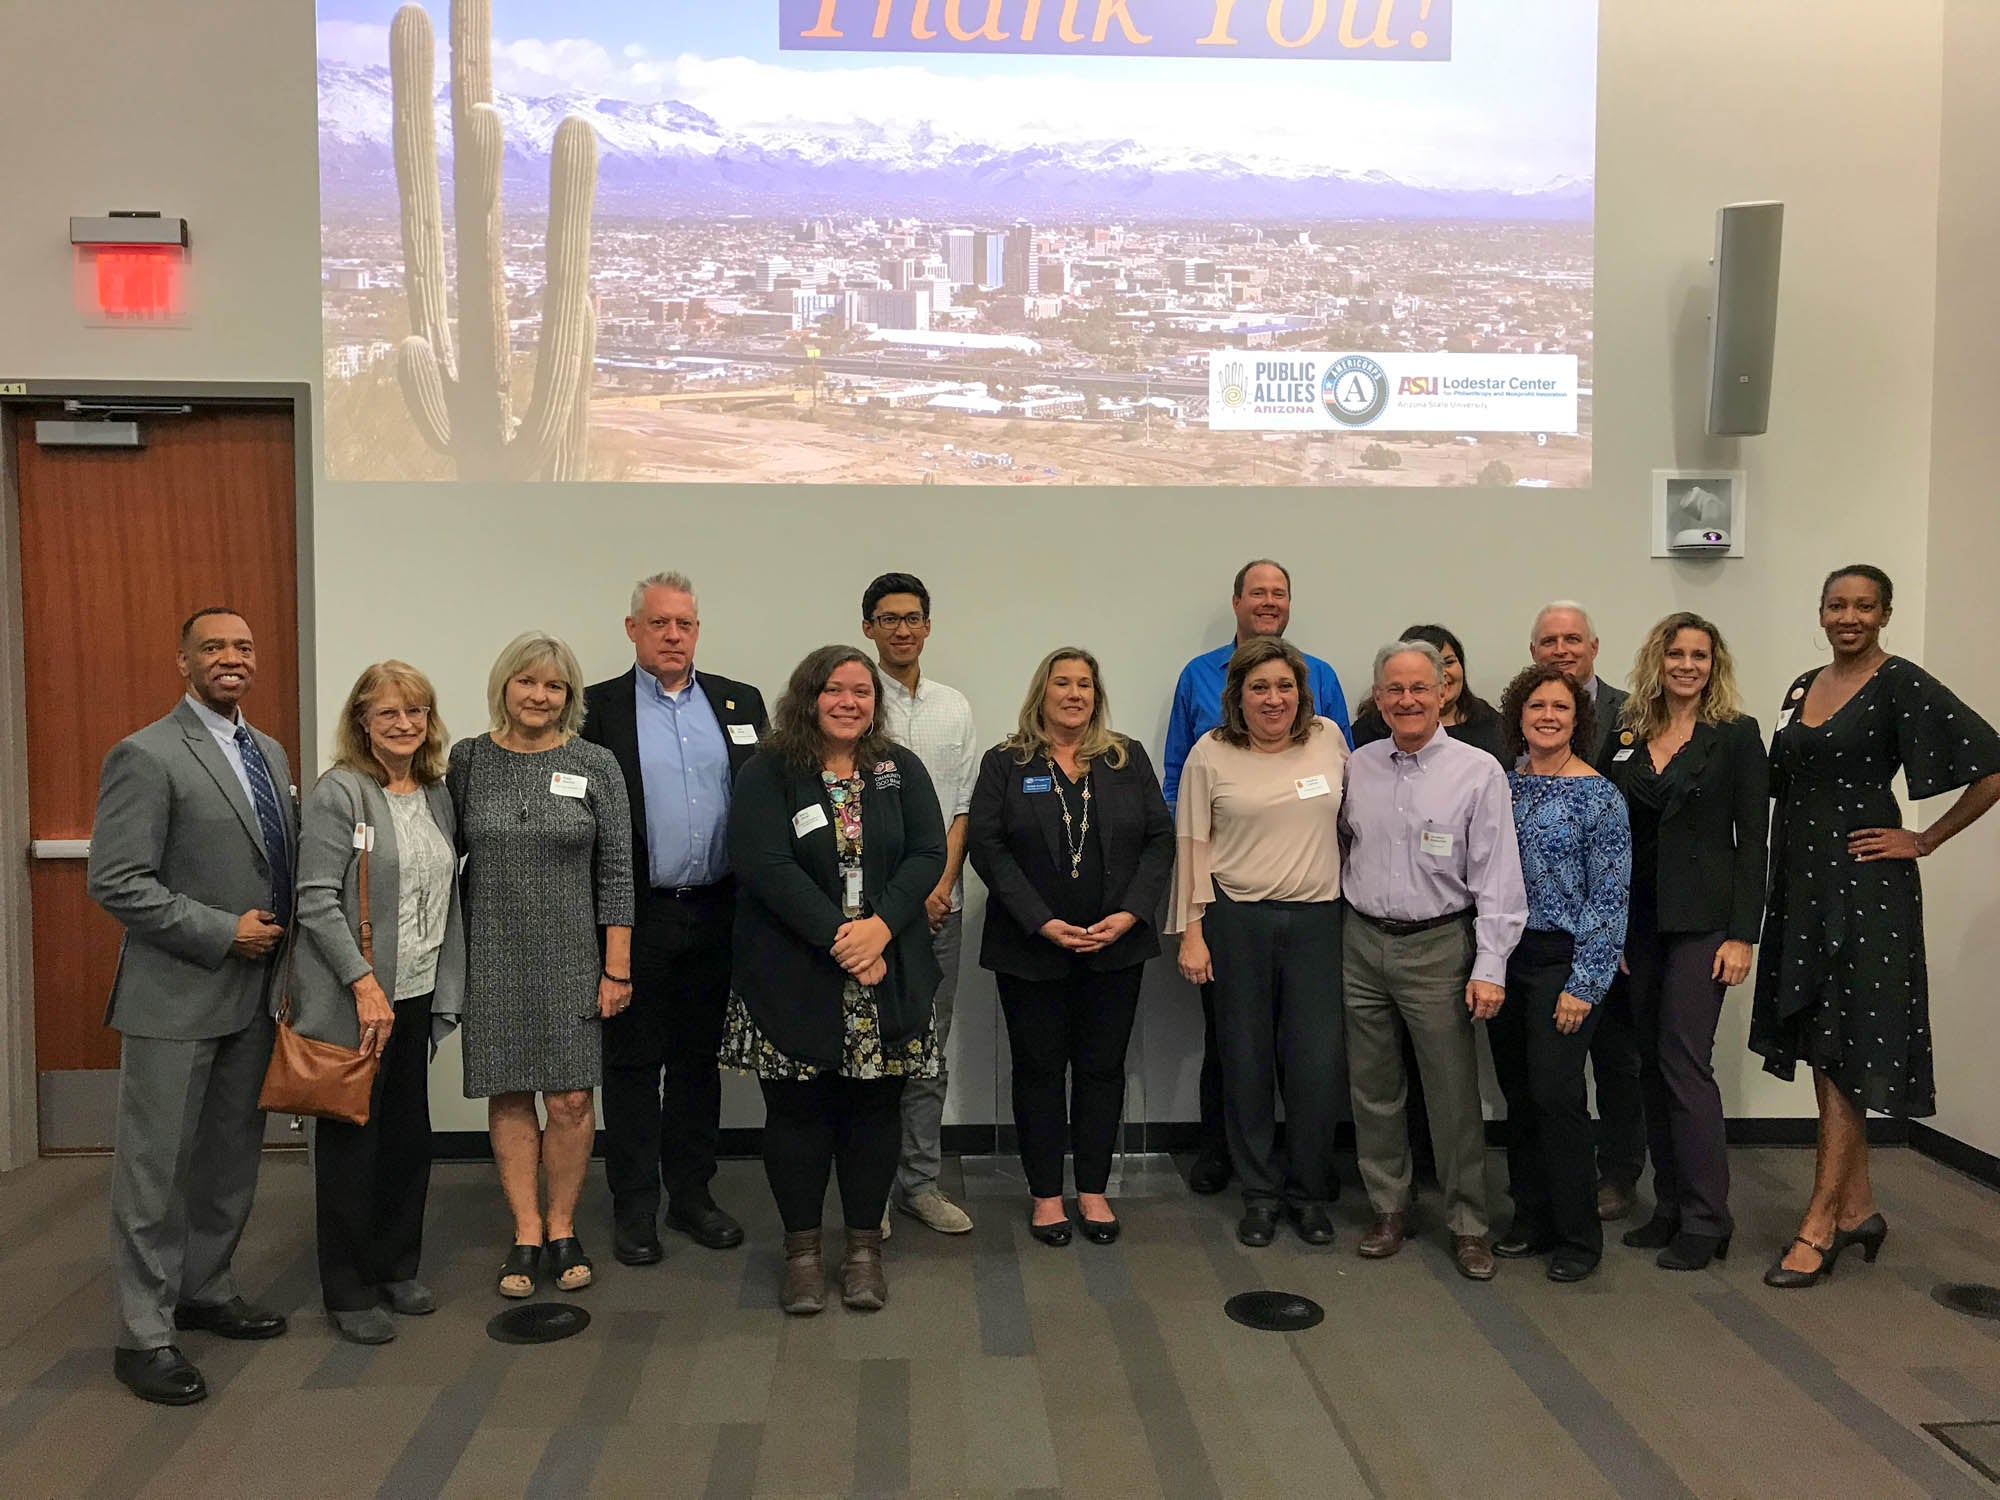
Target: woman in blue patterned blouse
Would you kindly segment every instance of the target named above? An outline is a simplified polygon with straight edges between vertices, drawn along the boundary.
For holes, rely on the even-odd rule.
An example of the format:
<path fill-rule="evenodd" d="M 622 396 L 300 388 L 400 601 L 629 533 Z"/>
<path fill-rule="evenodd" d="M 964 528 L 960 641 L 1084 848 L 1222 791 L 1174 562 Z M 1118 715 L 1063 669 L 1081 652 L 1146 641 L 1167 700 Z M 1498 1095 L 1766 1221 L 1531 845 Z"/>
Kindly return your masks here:
<path fill-rule="evenodd" d="M 1518 767 L 1508 778 L 1530 911 L 1527 930 L 1509 960 L 1506 1001 L 1488 1027 L 1495 1067 L 1508 1107 L 1508 1161 L 1515 1212 L 1510 1230 L 1493 1246 L 1495 1255 L 1511 1259 L 1549 1255 L 1548 1278 L 1560 1282 L 1580 1281 L 1596 1268 L 1603 1248 L 1584 1069 L 1597 1010 L 1618 966 L 1627 924 L 1631 845 L 1625 800 L 1588 762 L 1596 731 L 1593 702 L 1559 667 L 1532 665 L 1512 680 L 1501 703 L 1501 729 Z"/>

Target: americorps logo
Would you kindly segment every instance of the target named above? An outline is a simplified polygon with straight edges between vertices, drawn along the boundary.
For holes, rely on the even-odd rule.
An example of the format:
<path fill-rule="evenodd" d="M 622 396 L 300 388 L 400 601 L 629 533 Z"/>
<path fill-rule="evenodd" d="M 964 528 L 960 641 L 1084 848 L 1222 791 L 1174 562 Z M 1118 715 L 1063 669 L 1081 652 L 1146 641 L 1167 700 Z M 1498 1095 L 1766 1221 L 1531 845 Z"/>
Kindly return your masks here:
<path fill-rule="evenodd" d="M 1335 422 L 1347 427 L 1365 427 L 1376 421 L 1386 409 L 1389 398 L 1389 377 L 1381 365 L 1366 355 L 1350 354 L 1335 361 L 1329 366 L 1321 382 L 1321 404 Z"/>

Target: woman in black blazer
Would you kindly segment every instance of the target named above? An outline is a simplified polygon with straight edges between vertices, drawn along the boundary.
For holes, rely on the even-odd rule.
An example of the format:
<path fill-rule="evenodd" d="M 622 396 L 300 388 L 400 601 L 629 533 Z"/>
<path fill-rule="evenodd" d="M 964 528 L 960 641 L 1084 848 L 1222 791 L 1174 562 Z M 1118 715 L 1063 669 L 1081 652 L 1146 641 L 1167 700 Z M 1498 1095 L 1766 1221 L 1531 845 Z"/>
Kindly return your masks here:
<path fill-rule="evenodd" d="M 811 653 L 792 673 L 764 746 L 735 783 L 729 827 L 730 855 L 739 890 L 733 937 L 733 987 L 721 1061 L 758 1075 L 768 1111 L 763 1140 L 765 1169 L 787 1233 L 781 1303 L 787 1313 L 815 1313 L 825 1305 L 820 1215 L 830 1172 L 837 1166 L 847 1238 L 840 1276 L 846 1306 L 874 1310 L 887 1300 L 881 1264 L 882 1218 L 900 1150 L 900 1101 L 905 1079 L 939 1071 L 930 1005 L 942 973 L 932 952 L 925 900 L 945 870 L 945 835 L 935 792 L 918 756 L 888 740 L 880 721 L 881 682 L 869 657 L 853 648 L 830 644 Z"/>
<path fill-rule="evenodd" d="M 1175 835 L 1158 779 L 1142 745 L 1112 731 L 1096 658 L 1080 648 L 1063 647 L 1044 658 L 1033 676 L 1014 734 L 983 758 L 970 808 L 967 839 L 970 862 L 990 891 L 979 963 L 995 972 L 1012 1052 L 1012 1097 L 1021 1155 L 1033 1201 L 1029 1232 L 1044 1244 L 1065 1245 L 1072 1235 L 1062 1199 L 1064 1137 L 1072 1138 L 1081 1229 L 1096 1244 L 1114 1241 L 1120 1228 L 1104 1196 L 1125 1092 L 1124 1062 L 1145 963 L 1161 951 L 1154 918 L 1172 873 Z"/>
<path fill-rule="evenodd" d="M 1642 1086 L 1657 1202 L 1651 1222 L 1622 1236 L 1627 1247 L 1660 1249 L 1657 1264 L 1669 1270 L 1699 1270 L 1727 1250 L 1731 1229 L 1723 1109 L 1712 1066 L 1712 1048 L 1726 989 L 1746 979 L 1762 916 L 1768 828 L 1768 760 L 1756 720 L 1741 711 L 1728 647 L 1717 627 L 1698 615 L 1680 611 L 1653 626 L 1637 655 L 1620 726 L 1609 736 L 1599 768 L 1627 798 L 1632 834 L 1631 910 L 1625 954 L 1642 1057 Z"/>

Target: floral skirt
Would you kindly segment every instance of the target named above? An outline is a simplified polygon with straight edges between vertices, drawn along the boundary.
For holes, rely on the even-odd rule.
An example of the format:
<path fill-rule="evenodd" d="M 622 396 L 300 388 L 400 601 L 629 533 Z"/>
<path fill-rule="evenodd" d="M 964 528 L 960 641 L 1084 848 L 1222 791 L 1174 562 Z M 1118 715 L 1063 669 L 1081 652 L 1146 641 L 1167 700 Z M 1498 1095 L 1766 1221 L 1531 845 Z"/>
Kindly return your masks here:
<path fill-rule="evenodd" d="M 934 1026 L 928 1024 L 916 1035 L 892 1048 L 885 1048 L 880 1031 L 878 1011 L 870 989 L 850 978 L 844 984 L 842 1002 L 844 1030 L 843 1053 L 838 1075 L 857 1079 L 904 1078 L 937 1078 L 941 1073 L 941 1063 Z M 822 1065 L 795 1060 L 782 1052 L 761 1033 L 741 997 L 732 992 L 728 1004 L 724 1036 L 718 1055 L 721 1065 L 773 1080 L 804 1081 L 831 1071 Z"/>

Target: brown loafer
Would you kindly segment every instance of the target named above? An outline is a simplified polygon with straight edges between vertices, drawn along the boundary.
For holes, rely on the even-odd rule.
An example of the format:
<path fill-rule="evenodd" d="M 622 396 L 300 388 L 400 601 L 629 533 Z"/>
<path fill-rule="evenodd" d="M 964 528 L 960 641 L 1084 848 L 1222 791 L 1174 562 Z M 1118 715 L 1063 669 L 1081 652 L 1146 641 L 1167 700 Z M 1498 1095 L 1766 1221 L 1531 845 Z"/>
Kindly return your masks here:
<path fill-rule="evenodd" d="M 1361 1238 L 1357 1244 L 1357 1253 L 1361 1258 L 1384 1259 L 1394 1256 L 1403 1246 L 1405 1235 L 1405 1215 L 1400 1212 L 1381 1214 L 1373 1226 Z"/>
<path fill-rule="evenodd" d="M 850 1228 L 846 1230 L 846 1251 L 839 1270 L 844 1305 L 854 1310 L 878 1310 L 885 1304 L 887 1291 L 881 1256 L 882 1237 L 880 1229 L 858 1230 Z"/>
<path fill-rule="evenodd" d="M 1636 1193 L 1633 1187 L 1614 1181 L 1607 1180 L 1600 1183 L 1596 1196 L 1597 1215 L 1601 1221 L 1612 1222 L 1624 1219 L 1632 1212 L 1636 1202 Z"/>
<path fill-rule="evenodd" d="M 1454 1235 L 1454 1255 L 1458 1271 L 1467 1278 L 1479 1281 L 1491 1280 L 1495 1276 L 1497 1267 L 1487 1236 L 1475 1235 Z"/>
<path fill-rule="evenodd" d="M 819 1313 L 825 1305 L 825 1281 L 820 1230 L 785 1234 L 784 1246 L 785 1262 L 780 1298 L 783 1311 L 795 1315 L 809 1315 Z"/>

